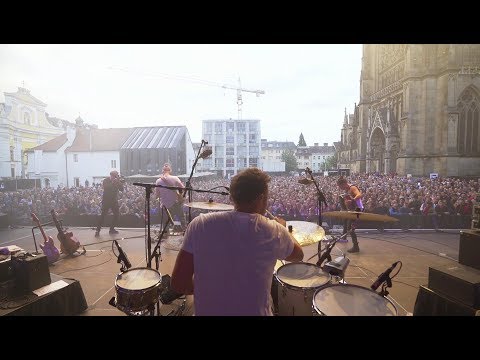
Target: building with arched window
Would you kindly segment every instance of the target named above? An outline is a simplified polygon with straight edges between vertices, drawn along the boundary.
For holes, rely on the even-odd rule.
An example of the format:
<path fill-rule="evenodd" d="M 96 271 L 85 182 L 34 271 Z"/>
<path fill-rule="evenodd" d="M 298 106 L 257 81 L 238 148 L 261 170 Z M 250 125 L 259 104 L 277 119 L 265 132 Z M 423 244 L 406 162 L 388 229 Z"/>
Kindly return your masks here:
<path fill-rule="evenodd" d="M 441 176 L 461 176 L 478 175 L 480 167 L 480 45 L 462 44 L 377 45 L 369 44 L 363 46 L 362 69 L 360 79 L 360 101 L 350 116 L 346 115 L 342 130 L 342 138 L 337 147 L 339 164 L 346 165 L 354 172 L 370 172 L 408 174 L 420 176 L 437 173 Z"/>
<path fill-rule="evenodd" d="M 17 92 L 13 93 L 4 92 L 5 102 L 0 104 L 0 178 L 23 178 L 26 176 L 27 160 L 27 150 L 44 143 L 66 132 L 66 127 L 74 124 L 59 119 L 50 117 L 45 111 L 47 105 L 43 102 L 31 95 L 29 90 L 20 86 Z"/>

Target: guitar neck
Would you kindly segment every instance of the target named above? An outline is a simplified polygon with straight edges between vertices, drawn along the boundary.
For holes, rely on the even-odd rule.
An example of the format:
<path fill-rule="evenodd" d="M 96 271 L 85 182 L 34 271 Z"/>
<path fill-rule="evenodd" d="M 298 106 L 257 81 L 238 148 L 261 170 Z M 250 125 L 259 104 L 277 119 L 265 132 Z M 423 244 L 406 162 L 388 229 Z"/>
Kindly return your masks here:
<path fill-rule="evenodd" d="M 40 223 L 39 219 L 35 215 L 33 219 L 33 220 L 37 225 L 40 230 L 45 242 L 48 240 L 48 239 L 45 233 L 43 228 Z M 33 213 L 32 217 L 34 215 Z"/>
<path fill-rule="evenodd" d="M 56 227 L 59 233 L 63 234 L 63 230 L 62 227 L 56 217 L 55 211 L 53 210 L 51 210 L 51 214 Z"/>

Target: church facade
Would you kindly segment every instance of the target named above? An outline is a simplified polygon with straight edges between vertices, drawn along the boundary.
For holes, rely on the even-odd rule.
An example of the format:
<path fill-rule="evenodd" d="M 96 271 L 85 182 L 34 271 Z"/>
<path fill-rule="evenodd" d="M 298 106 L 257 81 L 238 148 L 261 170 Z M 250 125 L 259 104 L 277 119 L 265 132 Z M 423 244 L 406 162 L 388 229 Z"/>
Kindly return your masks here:
<path fill-rule="evenodd" d="M 31 95 L 29 90 L 20 86 L 17 92 L 13 93 L 4 93 L 5 103 L 0 103 L 0 178 L 23 178 L 26 176 L 27 158 L 27 150 L 54 138 L 63 133 L 65 134 L 68 123 L 60 119 L 49 117 L 45 110 L 48 105 Z"/>
<path fill-rule="evenodd" d="M 397 173 L 401 175 L 427 176 L 431 173 L 437 173 L 441 176 L 478 176 L 480 165 L 480 45 L 458 44 L 396 45 L 392 44 L 380 45 L 369 44 L 363 46 L 362 69 L 360 79 L 360 101 L 355 105 L 353 115 L 345 113 L 340 142 L 336 143 L 339 168 L 348 168 L 355 173 Z"/>

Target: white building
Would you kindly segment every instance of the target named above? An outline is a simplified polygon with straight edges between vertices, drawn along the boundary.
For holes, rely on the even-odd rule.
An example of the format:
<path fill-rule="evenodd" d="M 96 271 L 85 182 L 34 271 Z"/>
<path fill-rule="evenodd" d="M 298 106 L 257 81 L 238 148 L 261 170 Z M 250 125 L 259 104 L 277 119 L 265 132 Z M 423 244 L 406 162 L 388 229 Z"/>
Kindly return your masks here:
<path fill-rule="evenodd" d="M 261 150 L 261 137 L 260 120 L 203 120 L 202 139 L 207 141 L 213 152 L 211 157 L 203 160 L 202 169 L 206 170 L 215 171 L 221 176 L 231 176 L 237 174 L 238 171 L 249 167 L 261 167 L 261 162 L 260 158 Z"/>
<path fill-rule="evenodd" d="M 184 173 L 194 160 L 193 147 L 187 130 L 185 126 L 174 127 L 169 127 L 89 129 L 79 127 L 28 151 L 28 176 L 32 179 L 41 179 L 42 186 L 56 187 L 59 185 L 69 187 L 84 186 L 87 180 L 90 185 L 100 182 L 109 175 L 110 171 L 117 170 L 121 175 L 126 176 L 142 174 L 147 176 L 158 175 L 164 162 L 169 161 L 177 172 Z"/>
<path fill-rule="evenodd" d="M 17 92 L 13 93 L 4 93 L 5 103 L 0 103 L 0 177 L 20 178 L 26 176 L 27 159 L 26 152 L 27 150 L 44 143 L 66 132 L 67 127 L 73 126 L 73 124 L 60 119 L 49 117 L 45 110 L 48 105 L 31 95 L 29 90 L 20 86 Z"/>
<path fill-rule="evenodd" d="M 318 173 L 323 172 L 326 168 L 326 163 L 328 160 L 328 158 L 335 156 L 335 146 L 328 146 L 328 143 L 324 143 L 323 146 L 319 146 L 318 143 L 314 143 L 314 146 L 298 147 L 296 154 L 298 169 L 303 170 L 308 166 L 313 172 Z"/>
<path fill-rule="evenodd" d="M 292 142 L 268 141 L 265 139 L 261 139 L 261 170 L 268 172 L 285 172 L 285 163 L 282 159 L 282 153 L 287 150 L 296 151 L 296 145 Z"/>

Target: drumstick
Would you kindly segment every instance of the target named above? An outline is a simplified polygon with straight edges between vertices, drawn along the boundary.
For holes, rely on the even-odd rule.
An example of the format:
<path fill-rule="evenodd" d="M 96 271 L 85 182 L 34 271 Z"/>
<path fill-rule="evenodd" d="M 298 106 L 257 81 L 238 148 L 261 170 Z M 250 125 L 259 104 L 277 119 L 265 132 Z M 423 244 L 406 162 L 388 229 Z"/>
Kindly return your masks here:
<path fill-rule="evenodd" d="M 275 219 L 275 216 L 270 212 L 266 209 L 265 211 L 267 215 L 270 215 L 268 216 L 272 219 Z"/>

